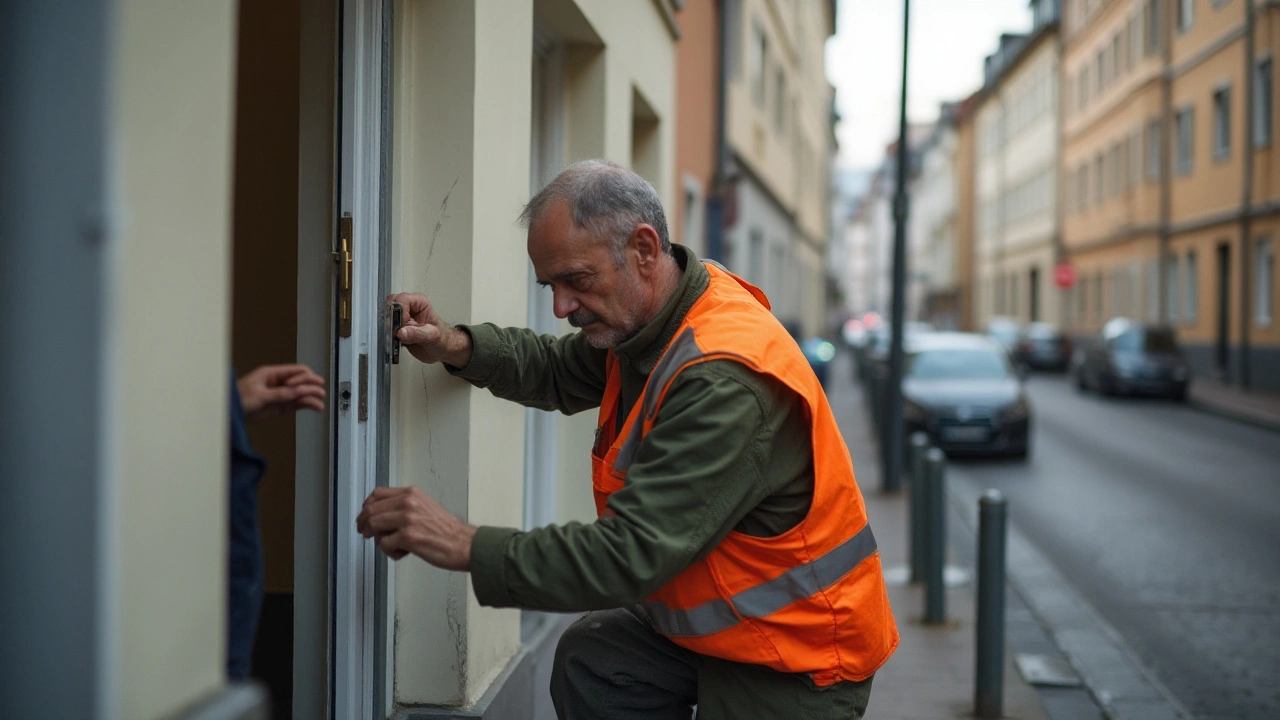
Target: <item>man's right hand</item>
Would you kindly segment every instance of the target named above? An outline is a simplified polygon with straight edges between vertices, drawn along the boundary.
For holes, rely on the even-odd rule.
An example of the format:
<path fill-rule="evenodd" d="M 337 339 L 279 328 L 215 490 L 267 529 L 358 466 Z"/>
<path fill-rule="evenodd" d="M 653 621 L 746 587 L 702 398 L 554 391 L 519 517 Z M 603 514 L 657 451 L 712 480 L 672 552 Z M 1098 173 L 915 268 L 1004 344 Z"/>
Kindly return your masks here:
<path fill-rule="evenodd" d="M 397 336 L 406 350 L 424 364 L 442 362 L 458 368 L 466 367 L 470 361 L 472 348 L 471 337 L 467 332 L 444 322 L 432 307 L 426 295 L 418 293 L 401 293 L 388 296 L 387 303 L 400 303 L 405 312 L 404 323 Z"/>

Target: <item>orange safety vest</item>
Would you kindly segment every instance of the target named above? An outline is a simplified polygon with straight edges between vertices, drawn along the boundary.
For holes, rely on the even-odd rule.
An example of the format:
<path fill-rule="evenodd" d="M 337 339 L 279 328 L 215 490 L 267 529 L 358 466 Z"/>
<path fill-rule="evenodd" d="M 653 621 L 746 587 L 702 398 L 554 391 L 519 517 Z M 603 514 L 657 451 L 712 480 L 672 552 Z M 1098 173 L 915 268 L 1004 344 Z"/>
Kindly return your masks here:
<path fill-rule="evenodd" d="M 621 385 L 618 363 L 610 352 L 606 387 L 600 410 L 600 440 L 592 456 L 596 508 L 601 517 L 613 514 L 606 507 L 608 497 L 625 485 L 628 468 L 655 421 L 670 384 L 682 369 L 711 360 L 734 360 L 785 385 L 804 399 L 811 425 L 814 466 L 814 492 L 810 512 L 799 525 L 778 536 L 764 538 L 731 532 L 703 559 L 694 563 L 642 603 L 656 629 L 675 643 L 697 653 L 745 663 L 765 665 L 781 672 L 810 674 L 817 686 L 826 686 L 842 680 L 862 680 L 873 674 L 897 648 L 898 635 L 884 584 L 880 560 L 848 452 L 821 385 L 795 342 L 769 311 L 768 301 L 760 290 L 715 265 L 706 264 L 711 276 L 709 287 L 693 305 L 655 367 L 622 428 L 615 428 Z"/>

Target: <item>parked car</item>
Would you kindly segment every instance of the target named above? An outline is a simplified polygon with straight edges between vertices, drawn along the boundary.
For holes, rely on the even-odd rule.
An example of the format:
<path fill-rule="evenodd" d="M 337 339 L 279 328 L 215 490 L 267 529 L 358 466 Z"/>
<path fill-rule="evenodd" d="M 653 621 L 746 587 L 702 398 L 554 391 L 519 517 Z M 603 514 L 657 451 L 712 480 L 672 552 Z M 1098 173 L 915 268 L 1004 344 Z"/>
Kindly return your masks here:
<path fill-rule="evenodd" d="M 1012 357 L 1015 364 L 1036 370 L 1047 370 L 1061 373 L 1068 369 L 1072 353 L 1072 344 L 1069 338 L 1052 323 L 1036 322 L 1027 325 L 1020 333 L 1013 347 Z"/>
<path fill-rule="evenodd" d="M 1030 451 L 1031 408 L 1023 388 L 1022 378 L 1011 364 L 1004 349 L 997 341 L 981 335 L 962 333 L 937 333 L 916 337 L 911 344 L 903 380 L 904 416 L 908 432 L 925 431 L 934 445 L 950 455 L 967 454 L 1004 454 L 1025 458 Z"/>
<path fill-rule="evenodd" d="M 891 346 L 891 323 L 885 321 L 876 328 L 871 337 L 859 356 L 859 376 L 864 379 L 868 378 L 878 369 L 887 368 Z M 904 347 L 916 337 L 935 332 L 934 326 L 927 322 L 915 321 L 904 322 L 903 331 Z"/>
<path fill-rule="evenodd" d="M 1014 318 L 999 316 L 993 316 L 988 320 L 985 330 L 985 334 L 1000 344 L 1002 348 L 1012 356 L 1012 352 L 1021 332 L 1021 324 Z"/>
<path fill-rule="evenodd" d="M 1107 323 L 1097 341 L 1089 347 L 1074 354 L 1072 371 L 1077 388 L 1082 391 L 1092 389 L 1106 395 L 1125 394 L 1162 396 L 1179 401 L 1186 401 L 1190 381 L 1190 373 L 1186 356 L 1177 342 L 1174 331 L 1166 326 L 1140 323 L 1117 317 Z"/>

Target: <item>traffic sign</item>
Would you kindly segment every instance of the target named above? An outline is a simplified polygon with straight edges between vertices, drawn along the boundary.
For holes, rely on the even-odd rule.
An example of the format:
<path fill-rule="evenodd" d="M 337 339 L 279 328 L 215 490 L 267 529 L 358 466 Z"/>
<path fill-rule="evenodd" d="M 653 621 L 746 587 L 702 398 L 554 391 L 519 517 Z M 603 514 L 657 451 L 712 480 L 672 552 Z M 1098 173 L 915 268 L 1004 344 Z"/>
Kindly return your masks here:
<path fill-rule="evenodd" d="M 1077 272 L 1073 265 L 1064 262 L 1055 266 L 1053 273 L 1055 283 L 1059 288 L 1066 289 L 1073 287 L 1077 280 Z"/>

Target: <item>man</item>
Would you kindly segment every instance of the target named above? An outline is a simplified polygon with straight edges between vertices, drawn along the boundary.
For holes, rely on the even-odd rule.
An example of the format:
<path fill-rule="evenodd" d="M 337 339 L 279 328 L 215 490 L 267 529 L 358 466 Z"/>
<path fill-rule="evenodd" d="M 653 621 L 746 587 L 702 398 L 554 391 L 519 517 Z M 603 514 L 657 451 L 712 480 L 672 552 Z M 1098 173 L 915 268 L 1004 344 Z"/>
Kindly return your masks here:
<path fill-rule="evenodd" d="M 250 677 L 252 653 L 263 596 L 263 564 L 258 517 L 257 486 L 265 470 L 265 462 L 251 447 L 245 420 L 257 421 L 304 409 L 323 412 L 324 380 L 304 364 L 262 365 L 236 380 L 233 373 L 230 394 L 230 420 L 228 605 L 226 672 L 230 679 L 241 680 Z"/>
<path fill-rule="evenodd" d="M 553 292 L 555 313 L 581 331 L 559 338 L 487 325 L 456 327 L 444 323 L 422 294 L 395 295 L 412 316 L 398 335 L 409 352 L 505 399 L 567 413 L 600 408 L 592 462 L 598 521 L 522 531 L 466 525 L 414 488 L 380 488 L 368 498 L 356 526 L 393 559 L 414 554 L 442 568 L 471 572 L 477 599 L 486 606 L 589 612 L 566 631 L 557 648 L 551 691 L 560 718 L 689 718 L 696 703 L 699 718 L 856 718 L 865 712 L 872 676 L 896 647 L 897 635 L 852 465 L 822 390 L 799 349 L 770 313 L 762 293 L 719 267 L 701 264 L 686 248 L 670 245 L 662 207 L 651 185 L 628 170 L 598 160 L 572 165 L 530 201 L 522 216 L 537 280 Z"/>

